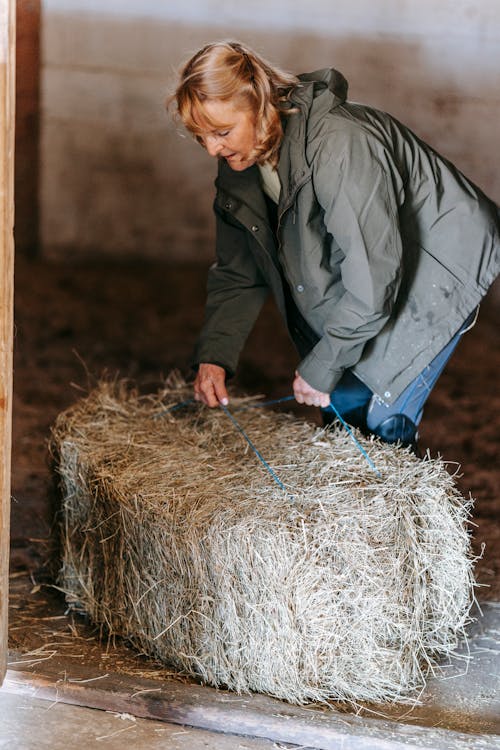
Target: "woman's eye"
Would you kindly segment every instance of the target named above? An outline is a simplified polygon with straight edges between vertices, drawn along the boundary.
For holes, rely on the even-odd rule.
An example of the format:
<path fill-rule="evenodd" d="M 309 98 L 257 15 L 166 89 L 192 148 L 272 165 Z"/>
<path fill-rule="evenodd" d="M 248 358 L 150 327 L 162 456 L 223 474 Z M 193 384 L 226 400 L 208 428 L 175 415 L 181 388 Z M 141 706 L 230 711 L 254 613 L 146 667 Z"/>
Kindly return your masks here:
<path fill-rule="evenodd" d="M 230 134 L 228 133 L 230 132 L 228 129 L 227 131 L 219 132 L 218 131 L 217 136 L 221 137 L 225 137 Z"/>

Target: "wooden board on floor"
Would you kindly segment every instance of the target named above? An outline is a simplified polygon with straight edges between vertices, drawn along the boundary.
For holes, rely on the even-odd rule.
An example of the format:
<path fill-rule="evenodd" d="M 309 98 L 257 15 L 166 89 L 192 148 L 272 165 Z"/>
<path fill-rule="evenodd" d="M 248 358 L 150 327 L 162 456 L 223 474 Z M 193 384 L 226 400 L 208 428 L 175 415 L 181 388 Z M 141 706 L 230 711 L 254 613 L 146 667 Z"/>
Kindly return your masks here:
<path fill-rule="evenodd" d="M 492 750 L 499 747 L 499 735 L 476 735 L 394 722 L 386 719 L 369 719 L 328 708 L 298 707 L 261 695 L 240 695 L 230 692 L 171 680 L 162 682 L 123 675 L 100 673 L 90 666 L 84 667 L 73 665 L 66 659 L 53 658 L 43 663 L 35 663 L 26 656 L 11 654 L 4 689 L 9 692 L 29 695 L 48 700 L 116 712 L 224 733 L 269 739 L 277 743 L 290 743 L 320 750 L 334 750 L 346 746 L 355 750 L 407 750 L 411 748 L 426 748 L 468 750 L 476 746 L 472 742 L 479 740 L 482 750 Z"/>

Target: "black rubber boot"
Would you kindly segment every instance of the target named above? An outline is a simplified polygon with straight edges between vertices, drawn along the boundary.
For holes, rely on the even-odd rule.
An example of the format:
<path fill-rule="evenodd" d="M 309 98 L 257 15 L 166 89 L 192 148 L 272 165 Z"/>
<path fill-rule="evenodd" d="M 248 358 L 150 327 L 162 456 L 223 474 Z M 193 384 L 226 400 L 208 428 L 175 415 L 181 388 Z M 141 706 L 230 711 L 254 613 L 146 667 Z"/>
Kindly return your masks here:
<path fill-rule="evenodd" d="M 385 442 L 390 444 L 397 443 L 404 447 L 410 446 L 416 453 L 417 427 L 405 414 L 394 414 L 383 420 L 372 432 L 379 437 Z"/>

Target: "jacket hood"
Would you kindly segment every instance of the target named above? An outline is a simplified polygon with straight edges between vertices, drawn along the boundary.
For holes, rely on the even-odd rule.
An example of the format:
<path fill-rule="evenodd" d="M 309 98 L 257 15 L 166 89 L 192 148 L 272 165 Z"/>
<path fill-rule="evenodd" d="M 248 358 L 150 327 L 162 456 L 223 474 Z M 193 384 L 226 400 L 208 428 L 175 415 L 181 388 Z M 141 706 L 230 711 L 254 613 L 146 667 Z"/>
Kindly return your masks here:
<path fill-rule="evenodd" d="M 310 73 L 305 73 L 298 76 L 299 80 L 303 83 L 313 83 L 313 97 L 319 96 L 327 88 L 334 96 L 333 106 L 344 103 L 347 99 L 348 87 L 348 83 L 344 76 L 340 72 L 333 68 L 327 68 L 314 71 Z"/>
<path fill-rule="evenodd" d="M 308 170 L 306 154 L 306 141 L 309 134 L 313 133 L 328 112 L 344 103 L 347 97 L 348 84 L 342 73 L 332 68 L 302 74 L 298 76 L 300 82 L 291 93 L 289 107 L 298 107 L 298 112 L 286 117 L 283 123 L 285 135 L 281 145 L 278 171 L 283 190 L 281 203 L 287 204 L 295 188 L 308 178 Z"/>

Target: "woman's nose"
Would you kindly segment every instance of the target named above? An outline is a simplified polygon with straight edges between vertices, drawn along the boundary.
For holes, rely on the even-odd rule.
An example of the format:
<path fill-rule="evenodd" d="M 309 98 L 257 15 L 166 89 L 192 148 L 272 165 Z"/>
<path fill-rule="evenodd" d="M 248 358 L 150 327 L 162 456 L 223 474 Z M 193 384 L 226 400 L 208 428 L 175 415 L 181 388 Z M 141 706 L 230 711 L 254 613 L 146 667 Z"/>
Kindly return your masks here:
<path fill-rule="evenodd" d="M 218 137 L 213 135 L 209 135 L 205 137 L 205 145 L 206 149 L 210 156 L 217 156 L 223 148 L 223 145 Z"/>

